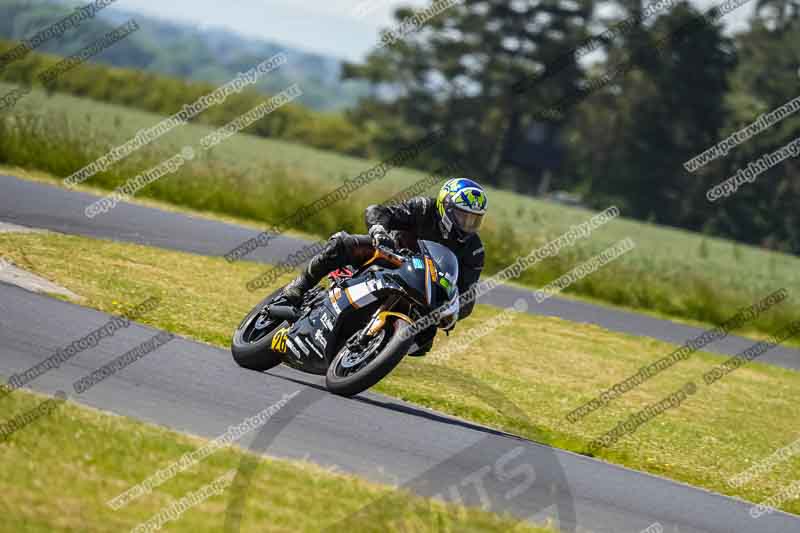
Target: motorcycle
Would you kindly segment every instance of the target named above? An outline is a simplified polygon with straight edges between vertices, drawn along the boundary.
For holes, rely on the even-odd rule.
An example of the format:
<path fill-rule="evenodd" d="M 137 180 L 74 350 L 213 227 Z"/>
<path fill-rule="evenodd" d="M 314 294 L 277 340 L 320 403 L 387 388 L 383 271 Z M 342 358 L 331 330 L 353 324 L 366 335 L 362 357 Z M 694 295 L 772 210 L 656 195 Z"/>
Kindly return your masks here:
<path fill-rule="evenodd" d="M 234 332 L 231 347 L 234 360 L 241 367 L 258 371 L 265 371 L 282 363 L 306 373 L 326 376 L 326 388 L 337 395 L 352 396 L 372 387 L 392 371 L 407 354 L 413 350 L 422 333 L 411 334 L 413 324 L 435 310 L 438 321 L 433 325 L 449 331 L 457 322 L 459 305 L 457 284 L 458 274 L 458 259 L 447 247 L 431 241 L 418 240 L 418 251 L 403 249 L 398 252 L 377 246 L 372 257 L 358 268 L 348 267 L 329 274 L 329 288 L 316 287 L 307 292 L 301 305 L 293 307 L 280 297 L 281 289 L 270 294 L 249 313 Z"/>

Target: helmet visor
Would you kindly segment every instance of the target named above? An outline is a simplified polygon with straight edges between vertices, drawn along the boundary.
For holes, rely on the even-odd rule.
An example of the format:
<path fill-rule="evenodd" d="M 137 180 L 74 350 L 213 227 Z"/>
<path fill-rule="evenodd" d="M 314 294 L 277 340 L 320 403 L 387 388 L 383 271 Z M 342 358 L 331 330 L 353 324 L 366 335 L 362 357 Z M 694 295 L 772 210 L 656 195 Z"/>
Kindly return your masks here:
<path fill-rule="evenodd" d="M 476 233 L 481 226 L 483 218 L 483 214 L 478 214 L 458 209 L 454 209 L 453 216 L 455 223 L 459 229 L 466 233 Z"/>

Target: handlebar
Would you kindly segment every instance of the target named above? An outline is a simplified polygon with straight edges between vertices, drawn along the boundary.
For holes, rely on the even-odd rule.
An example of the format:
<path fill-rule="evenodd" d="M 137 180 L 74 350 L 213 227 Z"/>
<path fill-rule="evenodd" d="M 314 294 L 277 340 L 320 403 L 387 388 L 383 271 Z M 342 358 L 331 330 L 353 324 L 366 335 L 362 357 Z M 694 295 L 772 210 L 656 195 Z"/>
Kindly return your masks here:
<path fill-rule="evenodd" d="M 392 250 L 386 247 L 379 246 L 375 248 L 384 256 L 389 259 L 400 264 L 406 261 L 406 257 L 400 254 L 398 254 Z"/>

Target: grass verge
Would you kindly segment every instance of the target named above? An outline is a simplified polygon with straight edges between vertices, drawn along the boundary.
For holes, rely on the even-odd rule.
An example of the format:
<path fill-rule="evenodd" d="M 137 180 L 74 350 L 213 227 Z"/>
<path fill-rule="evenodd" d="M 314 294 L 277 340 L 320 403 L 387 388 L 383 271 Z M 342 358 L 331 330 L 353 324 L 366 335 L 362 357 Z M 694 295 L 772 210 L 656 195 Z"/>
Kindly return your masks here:
<path fill-rule="evenodd" d="M 4 474 L 0 480 L 0 511 L 4 515 L 0 531 L 50 532 L 59 531 L 117 532 L 129 530 L 157 515 L 188 494 L 197 491 L 238 467 L 245 452 L 237 447 L 222 448 L 203 461 L 117 511 L 106 505 L 107 501 L 206 444 L 205 440 L 67 402 L 45 417 L 39 419 L 0 442 Z M 358 529 L 371 532 L 406 531 L 405 523 L 422 524 L 424 530 L 483 532 L 555 533 L 550 529 L 542 529 L 505 517 L 423 498 L 301 462 L 260 457 L 252 475 L 241 522 L 241 532 L 317 532 L 329 526 L 332 531 L 347 531 L 341 524 L 368 502 L 386 497 L 391 505 L 372 505 Z M 232 488 L 189 509 L 168 525 L 168 531 L 224 531 L 225 511 Z M 4 413 L 23 413 L 35 408 L 44 397 L 19 389 L 0 401 Z M 302 504 L 297 496 L 313 494 L 313 500 Z"/>
<path fill-rule="evenodd" d="M 797 406 L 800 401 L 800 373 L 753 362 L 711 386 L 703 385 L 701 375 L 726 358 L 700 351 L 575 424 L 565 421 L 566 414 L 618 381 L 672 352 L 675 346 L 663 342 L 609 332 L 598 327 L 546 317 L 521 315 L 483 336 L 475 334 L 502 311 L 479 305 L 473 316 L 461 323 L 450 339 L 438 338 L 434 351 L 425 360 L 407 358 L 376 390 L 396 397 L 583 454 L 588 443 L 643 407 L 662 399 L 690 380 L 698 383 L 698 391 L 678 408 L 663 413 L 597 456 L 616 463 L 758 503 L 800 477 L 800 458 L 792 458 L 740 488 L 725 482 L 799 437 Z M 264 267 L 243 262 L 231 265 L 220 259 L 80 237 L 46 234 L 0 234 L 0 254 L 85 297 L 87 305 L 111 313 L 151 296 L 159 296 L 164 303 L 142 320 L 149 325 L 226 348 L 232 330 L 263 294 L 249 293 L 243 285 Z M 525 414 L 524 418 L 501 408 L 480 392 L 482 384 L 499 391 Z M 784 502 L 782 509 L 800 514 L 800 502 Z M 443 354 L 465 340 L 472 343 L 447 357 L 436 356 Z"/>

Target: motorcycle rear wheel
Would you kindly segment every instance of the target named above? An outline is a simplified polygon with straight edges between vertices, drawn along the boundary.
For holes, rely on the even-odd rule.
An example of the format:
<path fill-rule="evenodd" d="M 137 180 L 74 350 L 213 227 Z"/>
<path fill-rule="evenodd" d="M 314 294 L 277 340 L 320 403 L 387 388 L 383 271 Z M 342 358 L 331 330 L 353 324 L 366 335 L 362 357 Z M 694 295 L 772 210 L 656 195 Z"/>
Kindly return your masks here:
<path fill-rule="evenodd" d="M 257 371 L 263 371 L 268 370 L 282 363 L 280 355 L 271 350 L 271 334 L 283 321 L 268 321 L 262 329 L 255 328 L 255 323 L 262 309 L 280 294 L 282 289 L 278 289 L 265 298 L 257 305 L 249 313 L 234 332 L 231 343 L 231 352 L 236 363 L 241 367 Z"/>

